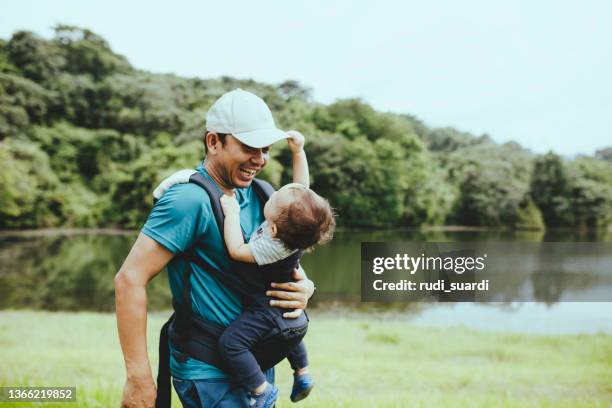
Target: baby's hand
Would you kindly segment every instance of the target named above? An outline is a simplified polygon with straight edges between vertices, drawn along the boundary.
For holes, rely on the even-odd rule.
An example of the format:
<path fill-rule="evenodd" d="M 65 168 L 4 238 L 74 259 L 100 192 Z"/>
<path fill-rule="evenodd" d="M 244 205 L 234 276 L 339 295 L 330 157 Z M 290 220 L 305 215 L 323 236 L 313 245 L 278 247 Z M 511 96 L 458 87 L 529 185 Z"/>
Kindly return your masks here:
<path fill-rule="evenodd" d="M 291 130 L 286 132 L 290 137 L 287 139 L 289 147 L 292 153 L 296 154 L 302 152 L 304 147 L 305 142 L 305 138 L 299 131 Z"/>
<path fill-rule="evenodd" d="M 225 216 L 228 216 L 228 214 L 238 214 L 239 216 L 240 210 L 240 206 L 234 194 L 230 196 L 225 194 L 220 198 L 220 202 Z"/>

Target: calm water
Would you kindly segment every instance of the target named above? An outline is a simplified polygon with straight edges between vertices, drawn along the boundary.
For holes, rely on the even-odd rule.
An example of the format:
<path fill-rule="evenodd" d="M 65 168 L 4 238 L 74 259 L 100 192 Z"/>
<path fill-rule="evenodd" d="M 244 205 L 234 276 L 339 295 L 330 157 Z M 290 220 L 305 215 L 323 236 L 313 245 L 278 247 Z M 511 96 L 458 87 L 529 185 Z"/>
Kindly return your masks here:
<path fill-rule="evenodd" d="M 612 332 L 612 303 L 559 303 L 576 290 L 597 290 L 597 282 L 566 280 L 560 288 L 557 279 L 554 295 L 546 294 L 540 303 L 515 303 L 510 296 L 504 304 L 485 305 L 469 304 L 368 305 L 360 304 L 360 242 L 375 241 L 397 242 L 406 241 L 428 241 L 437 242 L 454 241 L 567 242 L 612 242 L 612 233 L 603 231 L 582 233 L 573 231 L 535 232 L 492 231 L 338 231 L 332 243 L 317 250 L 303 259 L 304 268 L 317 285 L 317 294 L 312 306 L 321 310 L 360 311 L 376 316 L 387 315 L 390 310 L 419 324 L 428 325 L 462 324 L 470 327 L 537 332 L 586 332 L 601 331 Z M 60 232 L 28 234 L 0 233 L 0 309 L 20 309 L 113 311 L 114 307 L 113 278 L 135 239 L 137 233 L 111 234 L 99 232 L 92 233 L 76 233 Z M 150 310 L 165 310 L 171 307 L 166 273 L 164 272 L 150 283 L 148 290 Z M 546 288 L 551 282 L 535 280 Z M 515 290 L 509 286 L 508 294 Z"/>

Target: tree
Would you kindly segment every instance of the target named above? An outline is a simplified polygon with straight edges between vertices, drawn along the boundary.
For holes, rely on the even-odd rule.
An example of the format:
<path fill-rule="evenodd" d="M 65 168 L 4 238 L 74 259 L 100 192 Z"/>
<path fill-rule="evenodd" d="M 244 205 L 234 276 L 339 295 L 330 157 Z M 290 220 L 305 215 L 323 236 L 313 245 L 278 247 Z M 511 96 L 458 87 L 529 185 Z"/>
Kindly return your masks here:
<path fill-rule="evenodd" d="M 581 158 L 569 163 L 568 167 L 570 192 L 569 197 L 574 225 L 578 227 L 587 228 L 591 228 L 604 227 L 612 223 L 612 163 L 590 158 Z"/>
<path fill-rule="evenodd" d="M 16 75 L 0 73 L 0 140 L 8 136 L 14 136 L 26 129 L 31 124 L 39 124 L 45 122 L 49 102 L 51 95 L 43 87 L 28 79 Z"/>
<path fill-rule="evenodd" d="M 600 160 L 603 160 L 612 162 L 612 147 L 608 147 L 603 149 L 597 150 L 594 157 Z"/>
<path fill-rule="evenodd" d="M 561 157 L 551 152 L 536 158 L 531 179 L 530 194 L 534 201 L 541 211 L 546 226 L 553 227 L 572 225 L 573 221 L 571 212 L 570 195 L 570 183 L 567 171 Z"/>
<path fill-rule="evenodd" d="M 132 69 L 125 57 L 114 53 L 103 38 L 87 29 L 81 28 L 75 26 L 59 24 L 54 28 L 55 34 L 54 44 L 61 50 L 66 61 L 66 71 L 75 74 L 84 74 L 91 75 L 95 80 L 99 80 L 108 75 L 121 72 L 128 72 Z"/>
<path fill-rule="evenodd" d="M 59 183 L 58 179 L 50 167 L 48 157 L 37 145 L 27 141 L 12 139 L 0 142 L 0 161 L 4 170 L 0 173 L 0 228 L 31 227 L 57 226 L 59 213 L 52 199 L 52 195 Z"/>
<path fill-rule="evenodd" d="M 458 192 L 452 213 L 449 218 L 451 222 L 463 225 L 476 225 L 515 226 L 521 221 L 521 211 L 528 199 L 531 158 L 530 154 L 520 147 L 510 144 L 500 146 L 490 143 L 484 143 L 473 146 L 462 147 L 445 156 L 444 165 L 448 173 L 449 182 L 458 188 Z"/>
<path fill-rule="evenodd" d="M 310 100 L 312 95 L 312 89 L 302 86 L 299 81 L 293 80 L 287 80 L 278 85 L 278 91 L 281 96 L 287 100 L 292 99 L 298 99 L 306 101 Z"/>
<path fill-rule="evenodd" d="M 492 143 L 490 139 L 486 134 L 479 138 L 469 133 L 462 132 L 450 127 L 444 128 L 436 128 L 428 132 L 425 137 L 426 146 L 433 152 L 442 152 L 449 153 L 459 149 L 486 143 Z"/>
<path fill-rule="evenodd" d="M 59 51 L 52 42 L 41 38 L 29 31 L 18 31 L 11 38 L 4 48 L 5 52 L 8 57 L 10 63 L 18 69 L 20 73 L 29 79 L 40 84 L 44 84 L 51 79 L 61 71 L 65 65 L 65 60 Z"/>
<path fill-rule="evenodd" d="M 202 147 L 196 142 L 177 148 L 171 145 L 164 146 L 146 151 L 135 160 L 128 162 L 116 171 L 113 182 L 110 187 L 109 200 L 104 210 L 106 218 L 115 225 L 124 228 L 136 228 L 142 225 L 145 214 L 152 208 L 152 191 L 163 179 L 179 169 L 193 168 L 201 157 Z"/>

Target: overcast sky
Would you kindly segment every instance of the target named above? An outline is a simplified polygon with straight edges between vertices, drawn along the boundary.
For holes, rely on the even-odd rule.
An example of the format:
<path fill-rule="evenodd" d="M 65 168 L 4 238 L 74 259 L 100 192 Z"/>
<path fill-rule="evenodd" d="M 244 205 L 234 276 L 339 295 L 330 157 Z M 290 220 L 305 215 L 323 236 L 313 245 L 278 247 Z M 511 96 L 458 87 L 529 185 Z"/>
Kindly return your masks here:
<path fill-rule="evenodd" d="M 338 98 L 359 97 L 379 110 L 414 114 L 430 126 L 450 126 L 477 134 L 487 133 L 497 141 L 515 140 L 536 152 L 552 150 L 565 155 L 592 154 L 596 149 L 612 145 L 612 1 L 421 1 L 417 2 L 351 1 L 228 1 L 168 2 L 106 1 L 16 1 L 0 3 L 0 37 L 8 39 L 15 30 L 27 29 L 49 38 L 56 22 L 87 27 L 103 36 L 115 51 L 126 56 L 135 67 L 149 71 L 207 78 L 225 75 L 276 84 L 292 78 L 311 88 L 315 101 L 329 103 Z"/>

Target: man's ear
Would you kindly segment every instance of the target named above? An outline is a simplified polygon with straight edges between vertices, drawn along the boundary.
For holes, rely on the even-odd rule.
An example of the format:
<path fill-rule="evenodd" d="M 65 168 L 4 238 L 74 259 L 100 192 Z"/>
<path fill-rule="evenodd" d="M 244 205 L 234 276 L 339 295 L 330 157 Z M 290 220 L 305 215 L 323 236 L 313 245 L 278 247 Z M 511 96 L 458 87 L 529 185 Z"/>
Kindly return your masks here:
<path fill-rule="evenodd" d="M 207 147 L 208 153 L 215 155 L 219 149 L 221 145 L 221 140 L 219 136 L 216 132 L 207 132 L 205 135 L 204 139 L 204 143 Z"/>
<path fill-rule="evenodd" d="M 272 237 L 275 237 L 277 233 L 277 228 L 275 224 L 276 223 L 270 222 L 272 223 L 269 223 L 271 234 Z"/>

